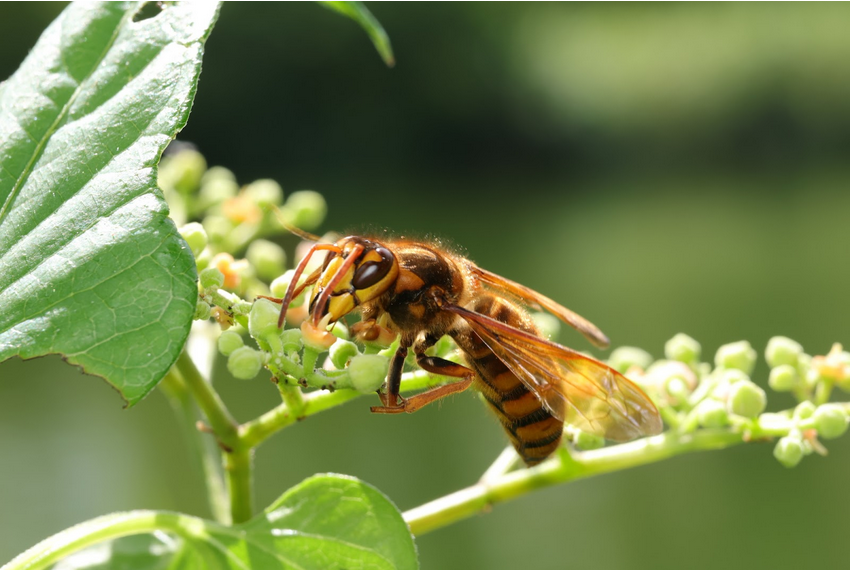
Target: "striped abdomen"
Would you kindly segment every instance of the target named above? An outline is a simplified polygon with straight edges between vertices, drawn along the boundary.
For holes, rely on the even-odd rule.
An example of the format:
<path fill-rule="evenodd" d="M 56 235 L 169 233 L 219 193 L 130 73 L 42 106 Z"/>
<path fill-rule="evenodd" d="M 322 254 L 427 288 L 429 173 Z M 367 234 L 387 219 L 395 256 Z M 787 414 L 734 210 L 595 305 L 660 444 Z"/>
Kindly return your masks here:
<path fill-rule="evenodd" d="M 563 430 L 563 422 L 552 416 L 543 406 L 541 402 L 504 364 L 483 342 L 479 337 L 470 331 L 455 335 L 455 340 L 465 353 L 468 365 L 477 373 L 476 386 L 482 393 L 508 434 L 513 445 L 526 464 L 530 466 L 541 462 L 554 452 L 559 445 Z M 519 308 L 502 298 L 482 295 L 471 309 L 522 330 L 539 335 L 538 331 L 528 316 Z"/>

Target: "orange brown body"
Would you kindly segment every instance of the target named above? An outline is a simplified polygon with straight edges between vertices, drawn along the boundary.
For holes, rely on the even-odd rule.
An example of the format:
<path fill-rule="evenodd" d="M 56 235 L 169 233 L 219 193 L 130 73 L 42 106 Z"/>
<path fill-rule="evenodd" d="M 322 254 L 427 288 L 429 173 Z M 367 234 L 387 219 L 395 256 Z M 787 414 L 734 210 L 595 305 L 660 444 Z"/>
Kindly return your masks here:
<path fill-rule="evenodd" d="M 375 240 L 351 235 L 333 244 L 318 244 L 310 251 L 329 251 L 323 267 L 312 274 L 299 289 L 296 276 L 283 302 L 280 321 L 297 290 L 315 283 L 309 303 L 310 318 L 315 326 L 334 322 L 352 311 L 359 311 L 363 319 L 352 328 L 356 336 L 370 340 L 384 327 L 400 336 L 400 345 L 390 365 L 387 381 L 379 394 L 383 405 L 371 408 L 376 413 L 412 412 L 432 401 L 475 385 L 499 419 L 516 450 L 528 466 L 546 459 L 559 446 L 565 421 L 613 440 L 624 440 L 661 431 L 661 421 L 653 404 L 639 388 L 603 363 L 544 339 L 522 305 L 543 307 L 583 333 L 596 345 L 607 345 L 607 339 L 593 324 L 537 292 L 475 266 L 473 262 L 431 244 L 405 240 Z M 398 395 L 403 364 L 410 348 L 422 369 L 461 379 L 405 400 Z M 452 338 L 464 354 L 466 366 L 425 354 L 444 334 Z M 300 274 L 305 268 L 308 255 L 296 271 Z"/>

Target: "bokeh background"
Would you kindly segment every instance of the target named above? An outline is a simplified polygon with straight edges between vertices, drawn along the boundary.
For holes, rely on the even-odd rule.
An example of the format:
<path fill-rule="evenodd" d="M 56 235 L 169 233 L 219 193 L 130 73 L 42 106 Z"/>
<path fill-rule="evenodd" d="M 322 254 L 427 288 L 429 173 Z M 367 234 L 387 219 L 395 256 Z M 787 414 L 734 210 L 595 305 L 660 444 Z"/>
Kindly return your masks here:
<path fill-rule="evenodd" d="M 761 353 L 769 337 L 780 333 L 796 339 L 812 354 L 825 353 L 835 340 L 850 344 L 850 162 L 850 5 L 372 4 L 371 8 L 391 36 L 398 63 L 388 70 L 358 26 L 314 4 L 226 4 L 210 40 L 193 114 L 180 139 L 194 142 L 213 164 L 229 166 L 243 182 L 271 176 L 289 191 L 308 188 L 323 192 L 330 205 L 325 230 L 385 229 L 407 235 L 438 235 L 456 244 L 480 265 L 540 290 L 595 321 L 617 344 L 637 345 L 661 357 L 665 340 L 681 330 L 700 340 L 708 360 L 720 344 L 747 338 Z M 538 492 L 417 540 L 423 568 L 809 568 L 846 566 L 850 437 L 829 443 L 829 458 L 809 457 L 791 471 L 774 461 L 769 444 L 702 453 Z M 70 524 L 113 511 L 137 508 L 172 509 L 208 516 L 200 483 L 166 399 L 157 391 L 129 412 L 109 386 L 51 358 L 0 363 L 0 562 Z M 506 443 L 499 426 L 475 397 L 466 394 L 408 417 L 372 416 L 364 399 L 292 427 L 257 452 L 257 506 L 266 505 L 287 488 L 315 472 L 346 472 L 373 483 L 404 510 L 473 483 Z M 0 78 L 10 75 L 63 4 L 4 4 L 0 9 Z M 237 382 L 219 371 L 215 381 L 237 417 L 246 420 L 276 404 L 275 388 L 263 381 Z M 590 348 L 576 333 L 563 332 L 561 341 L 581 349 Z M 789 407 L 791 398 L 770 394 L 772 409 Z M 767 370 L 762 360 L 753 376 L 764 386 Z"/>

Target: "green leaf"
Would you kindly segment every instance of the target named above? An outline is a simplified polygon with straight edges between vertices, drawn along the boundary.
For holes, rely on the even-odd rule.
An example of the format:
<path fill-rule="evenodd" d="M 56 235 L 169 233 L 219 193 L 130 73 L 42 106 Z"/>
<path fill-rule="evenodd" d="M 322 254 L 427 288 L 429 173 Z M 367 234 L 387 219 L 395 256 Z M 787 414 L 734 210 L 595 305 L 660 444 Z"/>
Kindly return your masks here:
<path fill-rule="evenodd" d="M 362 3 L 358 1 L 321 1 L 319 3 L 326 7 L 350 18 L 356 22 L 364 29 L 387 66 L 392 67 L 396 64 L 389 38 L 380 23 Z"/>
<path fill-rule="evenodd" d="M 64 569 L 89 570 L 105 568 L 203 568 L 241 570 L 245 568 L 287 570 L 413 570 L 419 567 L 411 534 L 399 511 L 386 497 L 373 487 L 354 478 L 338 475 L 318 475 L 308 479 L 288 491 L 260 515 L 245 524 L 228 527 L 186 515 L 147 511 L 120 513 L 91 520 L 66 530 L 38 544 L 5 566 L 3 570 L 37 570 L 66 557 L 59 567 Z M 128 540 L 125 536 L 142 533 L 143 538 Z"/>
<path fill-rule="evenodd" d="M 204 43 L 217 17 L 218 4 L 180 3 L 139 14 L 144 3 L 72 3 L 45 32 L 17 72 L 0 86 L 0 361 L 16 355 L 26 359 L 56 352 L 91 374 L 103 376 L 132 406 L 154 387 L 175 361 L 188 335 L 197 297 L 195 264 L 191 253 L 168 216 L 168 209 L 156 184 L 156 166 L 164 148 L 186 123 L 199 76 Z"/>
<path fill-rule="evenodd" d="M 239 527 L 246 532 L 245 542 L 257 550 L 251 559 L 258 568 L 276 567 L 283 568 L 324 569 L 383 568 L 401 570 L 418 568 L 415 547 L 410 532 L 399 511 L 383 494 L 373 487 L 352 477 L 329 474 L 311 477 L 285 493 L 260 516 Z"/>
<path fill-rule="evenodd" d="M 72 554 L 53 567 L 54 570 L 112 570 L 116 569 L 175 570 L 204 569 L 203 558 L 181 538 L 161 533 L 133 535 L 101 543 Z"/>

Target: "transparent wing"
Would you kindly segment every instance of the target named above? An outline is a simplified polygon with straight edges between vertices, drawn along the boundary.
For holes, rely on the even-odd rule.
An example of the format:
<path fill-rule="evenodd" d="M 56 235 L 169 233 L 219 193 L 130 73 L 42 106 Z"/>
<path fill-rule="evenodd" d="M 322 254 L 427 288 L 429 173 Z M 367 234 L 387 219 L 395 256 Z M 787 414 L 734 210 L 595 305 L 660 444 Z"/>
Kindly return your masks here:
<path fill-rule="evenodd" d="M 442 307 L 462 317 L 482 340 L 523 383 L 540 398 L 547 410 L 554 416 L 581 429 L 615 441 L 627 441 L 639 437 L 661 433 L 662 421 L 655 406 L 641 389 L 616 371 L 599 361 L 505 324 L 490 317 L 456 306 Z"/>
<path fill-rule="evenodd" d="M 475 275 L 486 285 L 494 289 L 504 291 L 523 300 L 530 305 L 538 308 L 542 307 L 583 334 L 590 342 L 601 348 L 607 347 L 610 342 L 606 335 L 597 327 L 586 319 L 549 298 L 525 286 L 474 265 L 470 263 L 470 270 Z"/>

